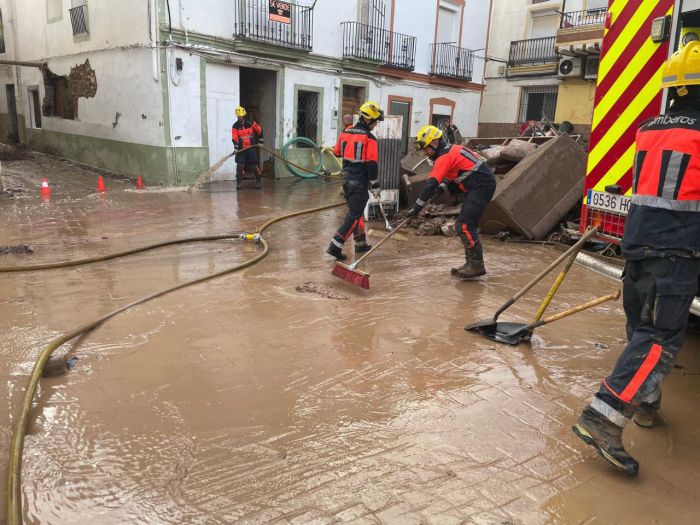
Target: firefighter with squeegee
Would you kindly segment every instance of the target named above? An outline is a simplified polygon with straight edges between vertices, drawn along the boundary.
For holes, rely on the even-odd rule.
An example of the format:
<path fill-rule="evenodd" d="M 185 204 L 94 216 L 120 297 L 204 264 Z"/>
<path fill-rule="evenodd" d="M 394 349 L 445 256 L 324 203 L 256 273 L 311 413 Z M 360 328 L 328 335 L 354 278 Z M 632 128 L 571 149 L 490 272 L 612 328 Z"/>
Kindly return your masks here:
<path fill-rule="evenodd" d="M 626 260 L 623 284 L 628 341 L 614 368 L 582 413 L 573 428 L 574 433 L 587 444 L 591 445 L 613 466 L 631 476 L 638 475 L 639 463 L 623 448 L 622 433 L 631 418 L 640 427 L 653 427 L 661 399 L 661 383 L 671 370 L 681 349 L 690 307 L 697 289 L 700 266 L 700 42 L 694 40 L 672 55 L 663 67 L 661 88 L 668 88 L 668 96 L 672 103 L 668 112 L 643 123 L 637 132 L 633 176 L 633 194 L 622 241 L 622 253 Z"/>
<path fill-rule="evenodd" d="M 378 148 L 377 139 L 372 133 L 378 122 L 384 120 L 384 112 L 376 102 L 367 101 L 359 109 L 359 119 L 356 125 L 345 129 L 340 135 L 334 149 L 335 156 L 343 159 L 342 171 L 344 178 L 343 189 L 348 208 L 348 212 L 343 223 L 331 241 L 326 253 L 341 261 L 348 257 L 341 252 L 346 240 L 353 234 L 356 254 L 369 251 L 372 247 L 367 243 L 363 213 L 371 190 L 374 196 L 379 198 L 380 186 L 378 179 Z"/>
<path fill-rule="evenodd" d="M 455 227 L 464 248 L 466 262 L 461 266 L 451 270 L 452 275 L 465 279 L 483 276 L 486 272 L 483 259 L 483 248 L 478 236 L 477 227 L 487 205 L 492 199 L 496 186 L 495 176 L 491 170 L 474 152 L 463 146 L 449 144 L 443 136 L 443 131 L 433 125 L 426 125 L 419 129 L 416 140 L 416 149 L 424 152 L 434 163 L 431 173 L 415 204 L 408 212 L 407 217 L 416 217 L 428 201 L 448 189 L 453 192 L 458 191 L 466 194 Z"/>

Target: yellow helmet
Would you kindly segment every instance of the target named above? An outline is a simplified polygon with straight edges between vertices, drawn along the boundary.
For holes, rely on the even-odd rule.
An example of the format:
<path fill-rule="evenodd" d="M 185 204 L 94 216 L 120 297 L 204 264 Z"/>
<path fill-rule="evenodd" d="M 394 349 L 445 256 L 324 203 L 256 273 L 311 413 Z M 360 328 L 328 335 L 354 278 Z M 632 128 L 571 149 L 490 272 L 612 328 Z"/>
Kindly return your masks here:
<path fill-rule="evenodd" d="M 244 107 L 240 106 L 238 106 L 237 108 L 236 106 L 235 112 L 236 116 L 241 117 L 243 117 L 247 115 L 247 113 Z"/>
<path fill-rule="evenodd" d="M 700 41 L 689 41 L 681 50 L 674 52 L 672 56 L 667 60 L 663 68 L 662 81 L 661 88 L 676 87 L 679 95 L 684 96 L 688 93 L 684 86 L 693 85 L 700 85 Z"/>
<path fill-rule="evenodd" d="M 441 138 L 444 132 L 435 126 L 431 125 L 426 125 L 421 127 L 417 134 L 415 145 L 416 149 L 419 150 L 423 149 L 430 144 L 435 140 Z"/>
<path fill-rule="evenodd" d="M 359 114 L 366 119 L 380 121 L 384 121 L 384 112 L 376 102 L 366 101 L 359 109 Z"/>

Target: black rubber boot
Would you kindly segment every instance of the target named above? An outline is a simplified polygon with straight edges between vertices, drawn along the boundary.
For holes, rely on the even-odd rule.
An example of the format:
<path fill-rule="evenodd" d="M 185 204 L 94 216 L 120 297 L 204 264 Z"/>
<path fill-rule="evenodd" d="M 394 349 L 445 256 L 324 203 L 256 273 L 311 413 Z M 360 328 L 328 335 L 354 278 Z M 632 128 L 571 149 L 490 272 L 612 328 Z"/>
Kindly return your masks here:
<path fill-rule="evenodd" d="M 638 407 L 636 412 L 633 417 L 634 424 L 644 428 L 651 428 L 656 425 L 658 412 L 660 408 L 661 400 L 660 396 L 654 403 L 641 402 Z"/>
<path fill-rule="evenodd" d="M 336 258 L 337 260 L 342 261 L 346 260 L 347 256 L 342 253 L 342 249 L 337 246 L 336 246 L 332 241 L 326 251 L 327 254 L 332 256 Z"/>
<path fill-rule="evenodd" d="M 373 247 L 366 242 L 366 235 L 362 234 L 354 237 L 355 247 L 355 254 L 359 254 L 367 252 Z"/>
<path fill-rule="evenodd" d="M 464 279 L 469 279 L 485 275 L 486 273 L 483 258 L 483 248 L 480 242 L 476 242 L 473 247 L 470 248 L 466 254 L 467 262 L 463 269 L 458 269 L 455 273 L 456 276 Z"/>
<path fill-rule="evenodd" d="M 243 166 L 241 165 L 237 165 L 236 172 L 236 190 L 238 190 L 242 189 L 243 183 L 243 177 L 244 173 Z"/>
<path fill-rule="evenodd" d="M 582 412 L 577 423 L 572 428 L 573 432 L 585 443 L 594 447 L 602 457 L 617 469 L 631 476 L 637 476 L 639 471 L 639 464 L 624 448 L 621 440 L 623 428 L 616 425 L 589 406 Z"/>
<path fill-rule="evenodd" d="M 261 176 L 256 175 L 255 180 L 255 189 L 262 189 L 262 180 Z"/>
<path fill-rule="evenodd" d="M 463 244 L 465 255 L 465 263 L 459 267 L 455 267 L 451 269 L 451 275 L 457 275 L 461 271 L 466 271 L 467 267 L 468 267 L 471 253 L 471 246 L 465 235 L 459 235 L 460 240 Z"/>

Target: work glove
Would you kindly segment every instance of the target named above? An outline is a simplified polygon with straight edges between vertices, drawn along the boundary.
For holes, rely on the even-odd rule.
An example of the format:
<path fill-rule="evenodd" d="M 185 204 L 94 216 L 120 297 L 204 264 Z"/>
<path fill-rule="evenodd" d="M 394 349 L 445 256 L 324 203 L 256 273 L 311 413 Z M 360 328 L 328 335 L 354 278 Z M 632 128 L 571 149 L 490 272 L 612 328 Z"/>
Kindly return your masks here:
<path fill-rule="evenodd" d="M 436 189 L 433 196 L 437 197 L 444 193 L 447 189 L 447 186 L 446 182 L 442 182 Z"/>
<path fill-rule="evenodd" d="M 416 204 L 411 208 L 410 208 L 406 214 L 406 218 L 410 218 L 417 217 L 420 212 L 423 208 L 417 204 Z"/>
<path fill-rule="evenodd" d="M 370 190 L 373 196 L 377 199 L 379 199 L 380 195 L 380 183 L 376 180 L 372 181 L 370 181 Z"/>

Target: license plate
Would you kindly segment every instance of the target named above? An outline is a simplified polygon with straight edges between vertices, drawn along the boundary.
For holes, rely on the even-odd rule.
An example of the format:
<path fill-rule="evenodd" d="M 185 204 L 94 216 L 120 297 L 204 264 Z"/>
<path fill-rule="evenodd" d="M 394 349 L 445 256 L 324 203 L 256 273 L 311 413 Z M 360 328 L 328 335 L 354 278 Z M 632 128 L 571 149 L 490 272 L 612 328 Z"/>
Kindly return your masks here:
<path fill-rule="evenodd" d="M 594 209 L 613 212 L 624 215 L 628 214 L 631 198 L 623 195 L 604 192 L 600 192 L 592 190 L 588 190 L 587 195 L 587 200 L 586 205 L 591 208 Z"/>

